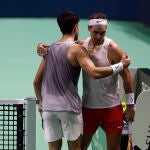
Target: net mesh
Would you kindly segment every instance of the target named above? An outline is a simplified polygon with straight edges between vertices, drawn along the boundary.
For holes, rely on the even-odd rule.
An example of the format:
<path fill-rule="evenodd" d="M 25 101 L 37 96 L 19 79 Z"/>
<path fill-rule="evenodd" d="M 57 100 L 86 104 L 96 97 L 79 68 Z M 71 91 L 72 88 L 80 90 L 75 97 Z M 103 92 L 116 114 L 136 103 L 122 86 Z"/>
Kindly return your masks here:
<path fill-rule="evenodd" d="M 24 139 L 25 131 L 25 105 L 21 104 L 0 104 L 0 150 L 25 150 L 25 137 Z"/>

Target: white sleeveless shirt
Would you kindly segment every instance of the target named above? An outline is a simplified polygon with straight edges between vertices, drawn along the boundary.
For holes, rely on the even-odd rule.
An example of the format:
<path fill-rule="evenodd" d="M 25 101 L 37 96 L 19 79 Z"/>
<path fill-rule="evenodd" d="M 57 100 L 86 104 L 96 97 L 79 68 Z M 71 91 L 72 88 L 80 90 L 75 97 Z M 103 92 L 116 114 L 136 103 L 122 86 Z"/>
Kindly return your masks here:
<path fill-rule="evenodd" d="M 121 102 L 119 94 L 119 85 L 118 74 L 112 75 L 111 76 L 100 79 L 92 79 L 87 73 L 83 71 L 83 90 L 82 103 L 83 107 L 90 108 L 107 108 L 116 106 L 121 104 Z M 105 38 L 104 42 L 100 50 L 95 53 L 89 54 L 89 55 L 91 59 L 94 63 L 95 65 L 100 67 L 103 66 L 109 66 L 111 65 L 107 57 L 109 42 L 110 44 L 111 39 Z M 90 38 L 87 38 L 84 43 L 83 46 L 87 49 Z"/>

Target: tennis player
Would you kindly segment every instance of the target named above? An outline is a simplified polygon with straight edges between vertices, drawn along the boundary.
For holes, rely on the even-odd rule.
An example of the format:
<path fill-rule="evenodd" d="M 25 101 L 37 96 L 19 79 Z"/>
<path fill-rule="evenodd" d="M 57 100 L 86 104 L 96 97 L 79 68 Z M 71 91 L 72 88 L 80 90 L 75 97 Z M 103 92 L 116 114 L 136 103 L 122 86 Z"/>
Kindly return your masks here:
<path fill-rule="evenodd" d="M 57 21 L 61 31 L 63 35 L 60 40 L 50 45 L 48 49 L 48 53 L 43 59 L 36 74 L 34 82 L 34 87 L 36 95 L 40 103 L 42 110 L 42 116 L 44 123 L 44 128 L 45 138 L 49 145 L 49 150 L 57 150 L 61 149 L 62 143 L 62 137 L 66 138 L 68 142 L 69 150 L 81 150 L 81 138 L 83 125 L 82 116 L 82 106 L 81 101 L 78 94 L 77 88 L 78 78 L 79 80 L 80 66 L 81 66 L 83 70 L 87 72 L 89 76 L 95 79 L 104 77 L 108 76 L 112 74 L 114 75 L 119 72 L 123 70 L 123 66 L 127 67 L 130 63 L 130 59 L 125 53 L 120 63 L 114 64 L 109 67 L 95 67 L 94 63 L 89 58 L 87 50 L 83 47 L 73 41 L 78 39 L 78 23 L 79 19 L 77 15 L 71 12 L 64 12 L 58 16 Z"/>

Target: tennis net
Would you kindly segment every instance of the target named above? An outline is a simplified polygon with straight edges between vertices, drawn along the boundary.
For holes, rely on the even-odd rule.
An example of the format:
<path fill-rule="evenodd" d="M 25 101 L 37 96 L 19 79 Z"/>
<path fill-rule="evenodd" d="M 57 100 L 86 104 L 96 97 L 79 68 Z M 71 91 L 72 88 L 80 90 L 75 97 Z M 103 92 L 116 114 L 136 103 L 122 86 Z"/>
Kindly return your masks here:
<path fill-rule="evenodd" d="M 36 144 L 36 99 L 33 97 L 28 97 L 30 98 L 22 99 L 9 99 L 11 100 L 5 99 L 0 99 L 0 150 L 35 150 Z"/>

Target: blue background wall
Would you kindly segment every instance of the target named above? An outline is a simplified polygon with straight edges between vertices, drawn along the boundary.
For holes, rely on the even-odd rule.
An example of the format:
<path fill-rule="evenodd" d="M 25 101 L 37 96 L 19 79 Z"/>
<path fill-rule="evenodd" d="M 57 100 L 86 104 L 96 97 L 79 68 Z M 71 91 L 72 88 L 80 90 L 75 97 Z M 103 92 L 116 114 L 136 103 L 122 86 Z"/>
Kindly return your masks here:
<path fill-rule="evenodd" d="M 98 0 L 92 0 L 92 2 L 91 3 L 85 0 L 78 1 L 64 0 L 56 0 L 52 1 L 48 0 L 1 0 L 0 11 L 0 17 L 55 17 L 61 12 L 66 10 L 70 10 L 75 12 L 79 14 L 80 18 L 86 18 L 92 13 L 97 12 L 101 12 L 106 13 L 109 19 L 122 20 L 127 20 L 140 21 L 146 24 L 146 25 L 150 25 L 150 17 L 148 11 L 149 13 L 150 0 Z"/>

